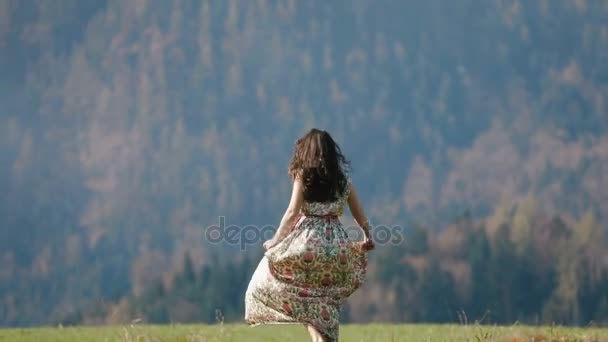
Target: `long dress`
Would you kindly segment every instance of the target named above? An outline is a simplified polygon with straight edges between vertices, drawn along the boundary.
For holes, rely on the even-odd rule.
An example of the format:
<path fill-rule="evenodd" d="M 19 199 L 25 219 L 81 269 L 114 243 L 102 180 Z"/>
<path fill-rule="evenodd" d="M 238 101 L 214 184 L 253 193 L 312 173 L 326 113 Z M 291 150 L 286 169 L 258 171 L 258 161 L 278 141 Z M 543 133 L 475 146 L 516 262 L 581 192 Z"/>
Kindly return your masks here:
<path fill-rule="evenodd" d="M 349 194 L 347 185 L 345 193 L 335 201 L 327 203 L 313 202 L 304 202 L 301 211 L 301 215 L 287 237 L 265 253 L 253 275 L 245 295 L 245 320 L 251 325 L 279 323 L 310 324 L 330 340 L 338 341 L 340 309 L 345 299 L 351 295 L 364 282 L 368 256 L 350 240 L 344 227 L 339 220 Z"/>

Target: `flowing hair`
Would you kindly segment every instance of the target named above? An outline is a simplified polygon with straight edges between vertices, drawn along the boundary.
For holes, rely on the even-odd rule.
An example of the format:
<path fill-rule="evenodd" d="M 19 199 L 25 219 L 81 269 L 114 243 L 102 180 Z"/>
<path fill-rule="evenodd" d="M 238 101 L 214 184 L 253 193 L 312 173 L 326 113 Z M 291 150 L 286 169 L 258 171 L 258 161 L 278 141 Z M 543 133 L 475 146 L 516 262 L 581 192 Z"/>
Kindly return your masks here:
<path fill-rule="evenodd" d="M 292 158 L 289 164 L 289 174 L 293 179 L 298 178 L 302 179 L 304 200 L 308 202 L 329 202 L 334 201 L 346 191 L 347 181 L 347 176 L 350 171 L 350 163 L 343 155 L 339 146 L 326 131 L 317 129 L 311 129 L 308 133 L 296 141 Z"/>

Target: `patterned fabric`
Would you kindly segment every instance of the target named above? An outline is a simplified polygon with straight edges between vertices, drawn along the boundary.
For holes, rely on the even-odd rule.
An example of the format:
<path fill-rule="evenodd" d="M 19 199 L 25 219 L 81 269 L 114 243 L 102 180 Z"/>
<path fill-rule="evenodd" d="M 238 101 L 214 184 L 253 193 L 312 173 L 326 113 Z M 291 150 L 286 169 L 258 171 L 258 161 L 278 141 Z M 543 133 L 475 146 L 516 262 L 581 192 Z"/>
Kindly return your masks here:
<path fill-rule="evenodd" d="M 245 319 L 251 325 L 274 323 L 289 323 L 310 324 L 331 340 L 338 340 L 340 308 L 345 299 L 353 293 L 364 281 L 367 262 L 366 253 L 349 241 L 347 234 L 338 218 L 342 213 L 348 194 L 348 190 L 337 201 L 329 203 L 304 203 L 301 211 L 302 215 L 286 238 L 266 252 L 254 273 L 248 287 L 245 298 Z"/>

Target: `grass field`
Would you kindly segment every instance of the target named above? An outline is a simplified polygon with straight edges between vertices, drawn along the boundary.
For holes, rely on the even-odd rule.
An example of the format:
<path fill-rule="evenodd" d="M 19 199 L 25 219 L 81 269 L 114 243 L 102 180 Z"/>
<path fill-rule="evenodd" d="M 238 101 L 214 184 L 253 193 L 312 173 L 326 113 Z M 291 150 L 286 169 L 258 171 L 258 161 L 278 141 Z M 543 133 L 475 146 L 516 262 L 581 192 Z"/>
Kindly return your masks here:
<path fill-rule="evenodd" d="M 308 336 L 303 326 L 293 325 L 276 325 L 252 327 L 238 324 L 220 324 L 216 325 L 141 325 L 119 326 L 11 329 L 0 329 L 0 341 L 25 341 L 29 342 L 38 341 L 84 342 L 88 341 L 165 342 L 242 341 L 309 341 Z M 511 326 L 507 327 L 468 325 L 396 325 L 372 324 L 370 325 L 345 325 L 341 327 L 341 341 L 482 341 L 521 342 L 528 341 L 541 342 L 608 341 L 608 329 L 582 328 Z"/>

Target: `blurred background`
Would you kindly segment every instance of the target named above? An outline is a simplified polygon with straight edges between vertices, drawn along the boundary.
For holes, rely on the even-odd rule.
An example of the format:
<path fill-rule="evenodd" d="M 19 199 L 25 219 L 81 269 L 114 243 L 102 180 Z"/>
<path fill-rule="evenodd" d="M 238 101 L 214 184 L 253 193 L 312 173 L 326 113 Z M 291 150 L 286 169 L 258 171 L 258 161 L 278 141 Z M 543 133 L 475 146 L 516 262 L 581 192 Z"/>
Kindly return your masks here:
<path fill-rule="evenodd" d="M 208 244 L 203 232 L 223 215 L 228 225 L 277 225 L 288 203 L 290 190 L 287 166 L 295 139 L 314 126 L 330 131 L 352 163 L 354 180 L 372 223 L 407 227 L 405 243 L 379 246 L 371 257 L 368 283 L 348 301 L 343 313 L 344 322 L 554 323 L 580 325 L 608 323 L 608 51 L 608 2 L 601 0 L 367 0 L 305 1 L 285 0 L 217 1 L 195 0 L 0 0 L 0 326 L 125 323 L 137 319 L 146 322 L 196 322 L 243 321 L 245 287 L 262 253 L 261 242 L 242 251 L 236 246 Z"/>

